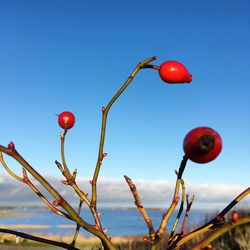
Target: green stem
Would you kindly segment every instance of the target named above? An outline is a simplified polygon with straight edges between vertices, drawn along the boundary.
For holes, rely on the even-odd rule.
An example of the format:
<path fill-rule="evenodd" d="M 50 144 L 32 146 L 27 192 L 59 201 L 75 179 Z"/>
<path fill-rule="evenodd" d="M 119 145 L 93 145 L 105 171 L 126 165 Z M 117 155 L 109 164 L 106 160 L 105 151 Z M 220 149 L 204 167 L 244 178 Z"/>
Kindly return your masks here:
<path fill-rule="evenodd" d="M 66 175 L 67 180 L 69 180 L 73 177 L 72 176 L 67 166 L 66 160 L 65 157 L 64 149 L 65 143 L 65 137 L 67 133 L 68 130 L 66 129 L 63 131 L 65 132 L 60 135 L 61 139 L 61 156 L 64 172 L 65 177 Z"/>
<path fill-rule="evenodd" d="M 103 112 L 101 130 L 100 140 L 99 147 L 98 156 L 96 165 L 92 181 L 92 196 L 91 203 L 94 208 L 96 208 L 97 196 L 97 185 L 96 187 L 98 177 L 99 175 L 101 164 L 102 164 L 103 154 L 104 143 L 106 130 L 106 126 L 108 113 L 111 107 L 118 98 L 128 86 L 132 81 L 137 73 L 142 69 L 149 63 L 152 61 L 156 60 L 156 57 L 151 57 L 139 63 L 138 64 L 123 85 L 114 96 L 110 101 L 106 107 Z"/>
<path fill-rule="evenodd" d="M 175 220 L 171 231 L 170 238 L 171 239 L 173 237 L 177 226 L 181 215 L 183 211 L 185 198 L 185 184 L 183 179 L 181 179 L 182 193 L 182 198 L 178 213 Z"/>

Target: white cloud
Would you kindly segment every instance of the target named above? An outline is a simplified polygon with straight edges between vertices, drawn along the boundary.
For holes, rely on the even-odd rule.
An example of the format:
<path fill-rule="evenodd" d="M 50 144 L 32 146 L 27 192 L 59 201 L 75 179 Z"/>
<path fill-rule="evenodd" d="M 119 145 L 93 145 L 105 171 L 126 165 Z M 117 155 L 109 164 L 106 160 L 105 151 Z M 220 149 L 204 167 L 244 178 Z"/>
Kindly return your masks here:
<path fill-rule="evenodd" d="M 186 184 L 186 190 L 191 195 L 195 195 L 194 207 L 206 207 L 211 205 L 224 206 L 230 202 L 241 192 L 246 188 L 238 185 L 212 184 L 208 183 L 206 184 L 203 183 L 199 184 Z M 98 206 L 125 206 L 134 207 L 134 200 L 125 179 L 102 178 L 98 180 Z M 166 207 L 171 203 L 175 182 L 171 181 L 154 181 L 134 180 L 134 184 L 135 184 L 144 206 L 153 207 Z M 23 184 L 8 176 L 0 176 L 0 206 L 15 205 L 31 205 L 29 204 L 44 205 L 39 199 L 30 189 L 27 185 Z M 79 200 L 76 194 L 70 186 L 63 185 L 60 180 L 63 178 L 53 177 L 47 177 L 46 179 L 70 202 L 77 204 Z M 91 193 L 90 185 L 88 180 L 79 178 L 77 182 L 80 189 L 81 189 L 86 193 Z M 54 200 L 35 180 L 33 182 L 41 192 L 47 196 L 50 201 Z M 249 203 L 249 197 L 243 204 Z"/>

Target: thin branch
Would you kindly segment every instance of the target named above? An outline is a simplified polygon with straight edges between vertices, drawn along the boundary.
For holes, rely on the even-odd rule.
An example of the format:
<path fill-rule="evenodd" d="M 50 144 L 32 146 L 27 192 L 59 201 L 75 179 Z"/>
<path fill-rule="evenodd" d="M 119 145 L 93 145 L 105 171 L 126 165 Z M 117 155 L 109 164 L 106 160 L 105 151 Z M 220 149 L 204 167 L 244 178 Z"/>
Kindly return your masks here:
<path fill-rule="evenodd" d="M 0 228 L 0 232 L 3 233 L 15 235 L 20 237 L 23 238 L 42 243 L 51 245 L 60 247 L 65 249 L 72 250 L 80 250 L 80 249 L 73 246 L 69 244 L 52 240 L 51 240 L 44 238 L 35 236 L 21 232 L 16 231 L 2 228 Z"/>
<path fill-rule="evenodd" d="M 158 230 L 157 229 L 156 235 L 160 238 L 161 238 L 161 234 L 166 230 L 167 223 L 169 219 L 177 205 L 180 199 L 179 195 L 179 191 L 181 183 L 183 173 L 185 169 L 186 163 L 187 165 L 188 158 L 184 155 L 180 165 L 177 177 L 174 194 L 172 202 L 167 212 L 163 215 L 161 223 Z"/>
<path fill-rule="evenodd" d="M 72 176 L 67 166 L 67 164 L 65 158 L 64 148 L 65 142 L 65 138 L 68 130 L 66 129 L 63 131 L 65 132 L 60 134 L 61 142 L 61 155 L 63 166 L 63 174 L 66 178 L 68 182 L 74 181 L 73 179 L 72 181 Z"/>
<path fill-rule="evenodd" d="M 26 171 L 23 167 L 22 171 L 23 173 L 23 178 L 20 177 L 15 174 L 8 166 L 4 160 L 2 152 L 0 150 L 0 161 L 3 166 L 9 174 L 17 180 L 28 185 L 39 197 L 51 210 L 52 212 L 57 214 L 68 219 L 72 220 L 72 218 L 67 214 L 59 210 L 49 202 L 45 196 L 39 191 L 29 179 Z"/>
<path fill-rule="evenodd" d="M 157 237 L 160 238 L 161 238 L 161 235 L 165 232 L 167 224 L 168 221 L 170 217 L 174 211 L 176 207 L 177 206 L 180 199 L 180 198 L 178 195 L 172 202 L 169 208 L 166 213 L 163 214 L 161 223 L 156 233 Z"/>
<path fill-rule="evenodd" d="M 181 202 L 178 213 L 174 222 L 171 232 L 169 239 L 170 241 L 174 235 L 175 231 L 179 221 L 181 215 L 184 207 L 185 195 L 185 184 L 183 179 L 181 179 L 182 193 L 182 197 Z M 176 173 L 178 177 L 178 172 L 176 172 Z"/>
<path fill-rule="evenodd" d="M 23 174 L 24 178 L 23 179 L 24 183 L 28 185 L 39 197 L 51 210 L 52 212 L 61 216 L 68 219 L 72 220 L 72 218 L 67 214 L 62 211 L 61 211 L 57 208 L 50 202 L 47 199 L 34 185 L 29 179 L 27 173 L 25 169 L 23 167 Z"/>
<path fill-rule="evenodd" d="M 73 239 L 71 245 L 74 246 L 76 242 L 79 232 L 80 228 L 80 225 L 77 223 Z M 83 200 L 80 200 L 78 208 L 77 214 L 80 215 L 81 209 L 83 202 Z"/>
<path fill-rule="evenodd" d="M 178 247 L 197 236 L 213 228 L 214 228 L 223 221 L 223 219 L 226 213 L 240 201 L 249 194 L 250 194 L 250 187 L 245 190 L 239 195 L 227 206 L 213 219 L 204 225 L 189 233 L 184 236 L 175 242 L 175 246 Z"/>
<path fill-rule="evenodd" d="M 138 193 L 136 187 L 130 178 L 125 175 L 124 177 L 127 183 L 128 184 L 133 195 L 135 200 L 135 203 L 139 211 L 143 217 L 147 225 L 149 230 L 149 234 L 151 241 L 154 241 L 155 237 L 155 233 L 152 222 L 145 209 L 146 208 L 144 208 Z"/>
<path fill-rule="evenodd" d="M 20 177 L 15 174 L 7 165 L 4 160 L 3 155 L 1 150 L 0 153 L 0 161 L 2 165 L 9 174 L 14 178 L 19 181 L 24 183 L 24 182 L 23 178 Z"/>
<path fill-rule="evenodd" d="M 185 214 L 181 228 L 181 237 L 184 234 L 186 227 L 187 220 L 190 212 L 191 211 L 191 207 L 193 203 L 194 199 L 194 194 L 191 198 L 189 202 L 189 200 L 188 193 L 186 196 L 186 200 L 187 206 Z"/>
<path fill-rule="evenodd" d="M 103 113 L 102 118 L 101 133 L 100 137 L 99 148 L 96 166 L 95 169 L 92 181 L 92 195 L 91 202 L 92 206 L 96 208 L 97 196 L 97 181 L 99 174 L 103 158 L 103 153 L 105 136 L 106 130 L 107 116 L 110 109 L 113 104 L 129 85 L 132 81 L 137 73 L 142 69 L 149 63 L 157 59 L 155 58 L 157 57 L 151 57 L 139 63 L 138 64 L 123 85 L 109 102 L 105 109 L 104 106 L 102 110 Z"/>
<path fill-rule="evenodd" d="M 191 248 L 190 250 L 197 250 L 201 249 L 205 247 L 211 242 L 222 235 L 235 227 L 236 227 L 243 224 L 250 223 L 250 216 L 246 216 L 248 217 L 239 218 L 237 222 L 233 223 L 231 221 L 225 224 L 212 233 L 204 239 Z"/>

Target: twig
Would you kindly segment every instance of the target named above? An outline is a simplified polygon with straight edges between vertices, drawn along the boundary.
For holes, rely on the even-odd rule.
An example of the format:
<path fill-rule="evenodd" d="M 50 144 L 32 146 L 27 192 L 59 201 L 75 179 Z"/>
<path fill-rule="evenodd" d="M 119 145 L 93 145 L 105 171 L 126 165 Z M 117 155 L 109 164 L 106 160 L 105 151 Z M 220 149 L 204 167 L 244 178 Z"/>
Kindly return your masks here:
<path fill-rule="evenodd" d="M 109 111 L 111 107 L 118 98 L 129 85 L 132 81 L 137 73 L 142 69 L 149 63 L 155 60 L 156 60 L 156 56 L 149 58 L 139 63 L 138 64 L 123 85 L 109 102 L 107 106 L 102 109 L 103 114 L 102 117 L 101 133 L 100 137 L 99 148 L 96 166 L 92 180 L 92 194 L 91 203 L 94 208 L 96 208 L 97 196 L 97 180 L 99 175 L 101 164 L 102 164 L 103 156 L 104 143 L 106 130 L 107 116 Z"/>
<path fill-rule="evenodd" d="M 206 247 L 208 244 L 214 240 L 219 237 L 223 234 L 227 232 L 233 228 L 246 223 L 250 223 L 250 216 L 247 217 L 239 218 L 237 222 L 233 223 L 231 221 L 225 224 L 212 233 L 204 239 L 191 248 L 190 250 L 199 250 Z"/>
<path fill-rule="evenodd" d="M 181 228 L 181 237 L 184 234 L 186 227 L 187 220 L 191 209 L 191 207 L 193 203 L 194 199 L 194 195 L 192 196 L 190 200 L 189 199 L 188 193 L 186 196 L 186 200 L 187 206 L 185 214 Z"/>
<path fill-rule="evenodd" d="M 39 191 L 29 179 L 26 171 L 23 167 L 22 171 L 23 173 L 23 178 L 22 178 L 18 176 L 9 168 L 4 160 L 2 152 L 0 150 L 0 161 L 3 166 L 9 174 L 17 180 L 28 185 L 39 197 L 51 210 L 52 212 L 57 214 L 68 219 L 72 220 L 72 218 L 67 214 L 63 212 L 58 209 L 52 204 L 48 201 L 46 197 Z"/>
<path fill-rule="evenodd" d="M 182 193 L 182 197 L 181 202 L 178 213 L 174 222 L 171 232 L 169 239 L 171 242 L 172 237 L 173 237 L 177 226 L 181 215 L 184 207 L 185 195 L 185 184 L 183 179 L 181 179 Z M 178 177 L 178 172 L 176 172 L 176 173 Z"/>
<path fill-rule="evenodd" d="M 19 181 L 24 183 L 24 182 L 23 178 L 20 177 L 15 174 L 7 165 L 4 160 L 3 155 L 1 150 L 0 153 L 0 161 L 2 165 L 9 174 L 14 178 Z"/>
<path fill-rule="evenodd" d="M 177 177 L 174 194 L 172 202 L 168 210 L 165 214 L 163 214 L 162 220 L 160 225 L 159 228 L 156 233 L 157 237 L 161 238 L 161 236 L 165 230 L 166 229 L 167 223 L 174 210 L 178 203 L 180 199 L 179 195 L 179 191 L 181 183 L 182 177 L 183 172 L 184 172 L 187 161 L 188 160 L 186 156 L 184 155 L 180 165 Z"/>
<path fill-rule="evenodd" d="M 155 238 L 155 233 L 152 222 L 145 209 L 146 208 L 144 208 L 138 193 L 136 187 L 130 178 L 125 175 L 124 177 L 127 183 L 128 184 L 133 195 L 135 200 L 135 203 L 139 211 L 143 217 L 148 227 L 149 231 L 149 235 L 152 242 L 154 242 Z"/>
<path fill-rule="evenodd" d="M 40 237 L 35 236 L 21 232 L 16 231 L 2 228 L 0 228 L 0 232 L 14 235 L 18 236 L 22 238 L 28 239 L 34 241 L 40 242 L 51 245 L 56 246 L 70 250 L 80 250 L 80 249 L 73 246 L 69 244 L 61 242 L 55 241 Z"/>
<path fill-rule="evenodd" d="M 224 217 L 226 213 L 240 201 L 249 194 L 250 194 L 250 187 L 245 190 L 239 195 L 227 206 L 213 219 L 204 225 L 189 233 L 184 236 L 175 242 L 174 246 L 178 247 L 197 236 L 215 227 L 222 222 Z"/>
<path fill-rule="evenodd" d="M 80 225 L 77 223 L 73 239 L 71 245 L 74 246 L 76 242 L 79 232 L 80 228 Z M 83 202 L 83 200 L 80 200 L 78 208 L 77 214 L 80 215 L 81 209 Z"/>

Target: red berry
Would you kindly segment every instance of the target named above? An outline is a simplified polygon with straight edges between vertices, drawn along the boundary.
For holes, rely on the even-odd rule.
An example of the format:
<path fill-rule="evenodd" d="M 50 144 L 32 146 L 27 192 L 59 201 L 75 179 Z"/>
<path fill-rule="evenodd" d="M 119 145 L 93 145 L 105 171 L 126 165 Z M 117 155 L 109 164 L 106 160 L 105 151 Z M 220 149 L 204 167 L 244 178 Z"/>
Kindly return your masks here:
<path fill-rule="evenodd" d="M 163 63 L 162 63 L 159 69 L 159 74 L 162 80 L 168 83 L 190 83 L 192 80 L 192 76 L 188 71 L 186 67 L 182 64 L 176 61 L 167 61 Z"/>
<path fill-rule="evenodd" d="M 231 218 L 232 222 L 237 222 L 239 218 L 239 214 L 235 211 L 233 211 L 232 214 Z"/>
<path fill-rule="evenodd" d="M 211 128 L 207 127 L 197 127 L 190 131 L 185 137 L 183 143 L 183 147 L 186 157 L 191 160 L 197 163 L 206 163 L 211 161 L 215 159 L 220 153 L 222 149 L 222 140 L 220 136 L 216 131 Z"/>
<path fill-rule="evenodd" d="M 65 129 L 69 129 L 73 127 L 75 122 L 75 118 L 73 114 L 74 113 L 72 113 L 68 111 L 65 111 L 61 113 L 58 117 L 58 122 L 61 128 Z"/>

